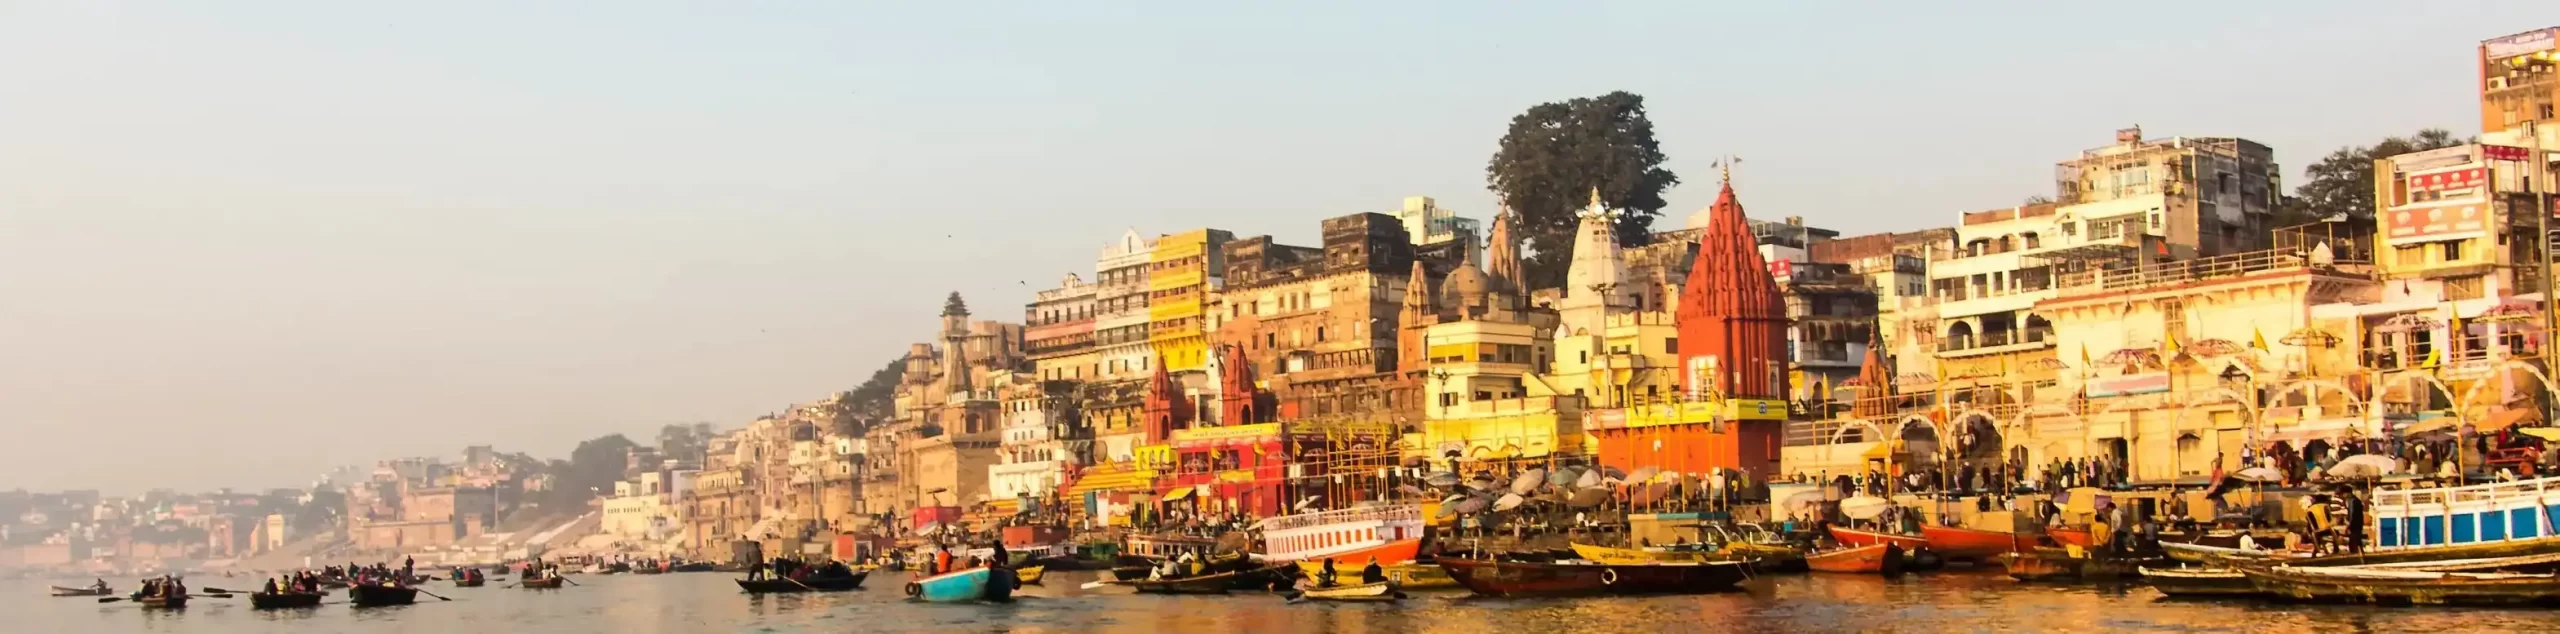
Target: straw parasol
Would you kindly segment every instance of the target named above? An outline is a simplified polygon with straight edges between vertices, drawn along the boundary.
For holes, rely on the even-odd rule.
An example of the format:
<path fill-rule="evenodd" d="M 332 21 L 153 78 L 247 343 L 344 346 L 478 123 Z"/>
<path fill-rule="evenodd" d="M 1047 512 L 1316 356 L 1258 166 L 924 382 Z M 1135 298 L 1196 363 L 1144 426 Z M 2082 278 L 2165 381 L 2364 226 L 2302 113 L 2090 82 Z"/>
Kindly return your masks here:
<path fill-rule="evenodd" d="M 2425 315 L 2414 313 L 2409 313 L 2393 317 L 2375 328 L 2374 332 L 2385 333 L 2407 333 L 2423 331 L 2430 331 L 2442 326 L 2443 322 L 2434 319 Z"/>
<path fill-rule="evenodd" d="M 2302 347 L 2333 347 L 2339 344 L 2342 340 L 2340 336 L 2315 328 L 2306 326 L 2288 333 L 2280 338 L 2280 343 Z"/>

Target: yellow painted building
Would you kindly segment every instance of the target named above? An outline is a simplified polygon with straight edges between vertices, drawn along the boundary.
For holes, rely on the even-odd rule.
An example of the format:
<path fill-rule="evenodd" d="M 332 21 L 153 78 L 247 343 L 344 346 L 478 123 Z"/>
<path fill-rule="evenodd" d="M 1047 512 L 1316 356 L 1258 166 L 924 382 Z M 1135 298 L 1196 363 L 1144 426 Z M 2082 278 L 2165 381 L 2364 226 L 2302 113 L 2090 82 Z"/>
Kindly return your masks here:
<path fill-rule="evenodd" d="M 1208 333 L 1204 312 L 1213 291 L 1219 288 L 1224 266 L 1223 245 L 1233 239 L 1230 232 L 1214 229 L 1201 229 L 1160 237 L 1150 256 L 1148 291 L 1149 339 L 1155 353 L 1173 371 L 1199 370 L 1206 366 L 1208 358 Z"/>

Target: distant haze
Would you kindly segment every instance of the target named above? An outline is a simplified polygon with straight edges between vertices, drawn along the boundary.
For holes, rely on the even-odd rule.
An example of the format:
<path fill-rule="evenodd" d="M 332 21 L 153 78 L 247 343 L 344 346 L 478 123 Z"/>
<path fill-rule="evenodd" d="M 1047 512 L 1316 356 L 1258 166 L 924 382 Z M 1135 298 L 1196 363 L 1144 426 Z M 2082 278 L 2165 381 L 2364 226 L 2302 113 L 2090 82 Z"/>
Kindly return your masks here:
<path fill-rule="evenodd" d="M 1089 276 L 1097 249 L 1126 226 L 1153 233 L 1208 226 L 1310 245 L 1321 217 L 1391 208 L 1402 195 L 1430 195 L 1470 216 L 1490 217 L 1482 169 L 1509 117 L 1536 103 L 1622 90 L 1643 94 L 1684 185 L 1672 191 L 1668 225 L 1710 201 L 1712 156 L 1744 156 L 1736 186 L 1756 217 L 1796 216 L 1851 234 L 1953 223 L 1957 215 L 2051 193 L 2052 164 L 2138 123 L 2153 137 L 2237 135 L 2271 144 L 2291 175 L 2329 150 L 2435 125 L 2474 135 L 2477 41 L 2560 22 L 2560 5 L 2543 0 L 2450 3 L 2309 1 L 2112 3 L 1617 3 L 1488 8 L 1471 2 L 1285 4 L 1113 3 L 718 5 L 648 2 L 582 3 L 105 3 L 0 1 L 0 427 L 0 488 L 299 486 L 331 466 L 487 444 L 556 458 L 582 438 L 701 420 L 728 426 L 854 385 L 908 342 L 929 337 L 942 294 L 958 289 L 983 318 L 1017 319 L 1031 293 L 1071 271 Z"/>

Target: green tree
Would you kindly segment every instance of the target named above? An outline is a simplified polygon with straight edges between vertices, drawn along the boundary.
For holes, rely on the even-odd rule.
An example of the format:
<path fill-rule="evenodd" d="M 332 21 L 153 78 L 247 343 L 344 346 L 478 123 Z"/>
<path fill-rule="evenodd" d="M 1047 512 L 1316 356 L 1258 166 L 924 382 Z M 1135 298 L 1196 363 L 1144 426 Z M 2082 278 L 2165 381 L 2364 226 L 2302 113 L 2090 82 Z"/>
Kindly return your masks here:
<path fill-rule="evenodd" d="M 847 394 L 846 400 L 852 407 L 853 413 L 876 420 L 885 418 L 893 412 L 893 399 L 895 389 L 902 379 L 906 357 L 903 353 L 892 358 L 865 381 Z"/>
<path fill-rule="evenodd" d="M 2306 168 L 2305 181 L 2279 205 L 2276 221 L 2277 226 L 2298 225 L 2341 214 L 2358 217 L 2369 217 L 2375 212 L 2373 164 L 2375 160 L 2408 153 L 2453 146 L 2465 142 L 2444 129 L 2427 128 L 2407 137 L 2389 137 L 2371 146 L 2340 148 Z"/>
<path fill-rule="evenodd" d="M 1637 246 L 1649 241 L 1651 224 L 1667 204 L 1661 194 L 1680 180 L 1662 165 L 1666 163 L 1640 95 L 1619 91 L 1597 97 L 1539 104 L 1514 117 L 1487 167 L 1488 186 L 1512 209 L 1528 247 L 1522 266 L 1530 289 L 1560 286 L 1571 259 L 1578 211 L 1587 206 L 1594 187 L 1606 205 L 1622 212 L 1614 227 L 1621 245 Z"/>
<path fill-rule="evenodd" d="M 547 469 L 553 480 L 553 487 L 541 500 L 543 504 L 557 508 L 579 508 L 598 494 L 610 495 L 615 483 L 626 476 L 629 450 L 639 446 L 620 434 L 613 434 L 580 442 L 566 461 L 553 460 Z"/>

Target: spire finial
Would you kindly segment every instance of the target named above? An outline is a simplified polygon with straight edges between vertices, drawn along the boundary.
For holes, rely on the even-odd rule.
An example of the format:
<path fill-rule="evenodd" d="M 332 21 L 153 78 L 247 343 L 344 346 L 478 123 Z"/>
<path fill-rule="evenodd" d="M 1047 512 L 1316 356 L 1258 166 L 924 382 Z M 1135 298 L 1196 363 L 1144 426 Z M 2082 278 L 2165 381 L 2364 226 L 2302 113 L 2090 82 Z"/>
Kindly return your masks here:
<path fill-rule="evenodd" d="M 1721 185 L 1730 185 L 1732 168 L 1743 160 L 1737 156 L 1727 155 L 1713 163 L 1720 168 Z"/>

